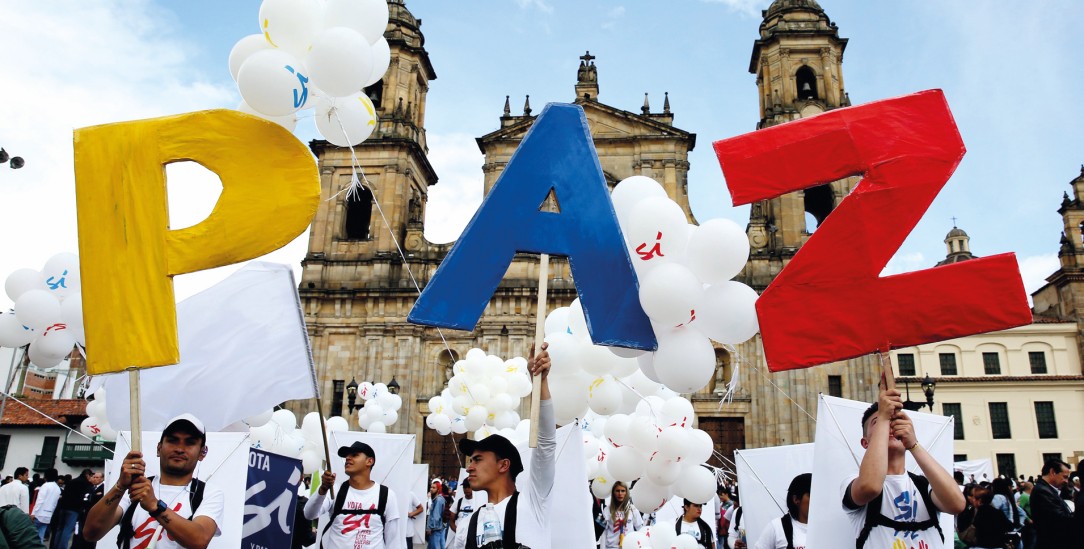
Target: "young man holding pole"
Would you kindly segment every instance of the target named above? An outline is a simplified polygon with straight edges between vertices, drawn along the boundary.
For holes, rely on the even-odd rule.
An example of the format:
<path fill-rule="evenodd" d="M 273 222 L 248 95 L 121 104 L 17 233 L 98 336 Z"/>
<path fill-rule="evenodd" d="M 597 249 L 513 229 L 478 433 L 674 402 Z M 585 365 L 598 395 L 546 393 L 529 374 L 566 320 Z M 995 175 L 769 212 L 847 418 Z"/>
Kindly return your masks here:
<path fill-rule="evenodd" d="M 547 345 L 543 344 L 537 357 L 532 350 L 528 365 L 530 374 L 540 379 L 540 399 L 537 444 L 532 458 L 529 476 L 529 489 L 525 498 L 520 498 L 515 483 L 516 476 L 524 470 L 519 452 L 509 440 L 499 435 L 491 435 L 479 441 L 463 440 L 459 446 L 461 452 L 470 458 L 466 469 L 472 489 L 487 491 L 489 504 L 477 507 L 466 528 L 457 528 L 457 538 L 464 535 L 466 549 L 488 549 L 493 548 L 516 549 L 542 549 L 550 547 L 549 503 L 555 476 L 556 446 L 556 422 L 547 379 L 550 367 Z"/>
<path fill-rule="evenodd" d="M 339 447 L 338 456 L 345 458 L 344 469 L 349 479 L 337 487 L 334 499 L 327 496 L 334 484 L 336 475 L 330 471 L 323 472 L 317 493 L 305 504 L 304 515 L 307 520 L 314 520 L 321 515 L 329 515 L 329 521 L 320 535 L 321 546 L 336 549 L 404 549 L 406 536 L 400 534 L 400 517 L 396 494 L 387 487 L 372 480 L 371 475 L 376 458 L 374 450 L 367 444 L 356 440 L 351 446 Z"/>
<path fill-rule="evenodd" d="M 222 534 L 219 525 L 223 522 L 224 493 L 194 476 L 195 469 L 207 454 L 206 431 L 201 421 L 190 414 L 181 414 L 168 423 L 157 446 L 161 476 L 145 476 L 146 466 L 142 452 L 133 450 L 125 456 L 117 482 L 89 511 L 82 535 L 88 541 L 99 541 L 110 529 L 119 524 L 118 544 L 121 549 L 144 547 L 156 540 L 156 549 L 191 549 L 207 547 L 212 538 Z"/>

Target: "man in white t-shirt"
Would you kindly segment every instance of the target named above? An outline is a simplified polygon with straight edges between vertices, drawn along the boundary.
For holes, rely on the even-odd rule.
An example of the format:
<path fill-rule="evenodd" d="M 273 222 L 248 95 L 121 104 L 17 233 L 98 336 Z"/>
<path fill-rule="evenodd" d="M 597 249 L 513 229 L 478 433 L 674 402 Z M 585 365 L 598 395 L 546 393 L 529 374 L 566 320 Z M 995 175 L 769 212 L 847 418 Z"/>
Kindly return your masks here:
<path fill-rule="evenodd" d="M 414 544 L 413 541 L 413 534 L 417 531 L 416 527 L 419 515 L 425 513 L 425 506 L 415 493 L 409 492 L 410 501 L 409 506 L 408 519 L 406 537 L 407 548 L 412 549 Z"/>
<path fill-rule="evenodd" d="M 812 473 L 802 473 L 793 478 L 788 488 L 786 499 L 787 507 L 787 514 L 772 520 L 762 531 L 753 547 L 755 549 L 805 549 L 806 541 L 810 492 Z"/>
<path fill-rule="evenodd" d="M 204 548 L 215 537 L 220 535 L 223 518 L 224 496 L 222 490 L 195 477 L 195 469 L 207 454 L 206 431 L 201 421 L 190 414 L 181 414 L 168 423 L 157 446 L 161 474 L 156 477 L 145 477 L 146 465 L 141 452 L 131 450 L 124 459 L 117 483 L 89 511 L 82 534 L 87 541 L 96 542 L 115 526 L 121 525 L 117 540 L 122 549 L 144 549 L 154 542 L 157 549 Z"/>
<path fill-rule="evenodd" d="M 44 476 L 46 482 L 38 490 L 34 505 L 30 513 L 31 519 L 43 542 L 47 532 L 61 494 L 61 489 L 57 482 L 58 474 L 56 469 L 50 468 L 45 471 Z"/>
<path fill-rule="evenodd" d="M 464 439 L 459 444 L 460 451 L 469 457 L 467 469 L 468 479 L 474 489 L 485 490 L 496 514 L 502 546 L 535 549 L 549 549 L 551 545 L 549 503 L 554 483 L 556 458 L 556 419 L 547 379 L 550 368 L 550 360 L 545 342 L 539 354 L 535 356 L 533 346 L 528 361 L 528 370 L 532 376 L 540 376 L 540 403 L 537 446 L 534 450 L 529 475 L 529 488 L 521 498 L 516 489 L 515 477 L 524 470 L 521 456 L 511 441 L 499 435 L 491 435 L 478 441 Z M 479 539 L 487 527 L 478 517 L 488 506 L 479 504 L 465 528 L 459 528 L 456 538 L 465 534 L 465 548 L 479 549 Z M 514 505 L 514 516 L 509 510 Z"/>
<path fill-rule="evenodd" d="M 305 505 L 304 516 L 309 520 L 314 520 L 323 515 L 329 515 L 329 522 L 320 535 L 322 547 L 333 549 L 405 549 L 406 535 L 400 532 L 401 519 L 396 495 L 393 491 L 371 479 L 372 468 L 375 464 L 376 457 L 371 445 L 356 441 L 349 446 L 339 447 L 338 456 L 345 459 L 344 469 L 349 479 L 336 487 L 335 499 L 326 496 L 334 485 L 336 475 L 328 470 L 322 474 L 320 487 Z"/>
<path fill-rule="evenodd" d="M 474 492 L 469 480 L 465 480 L 459 485 L 460 497 L 453 502 L 451 509 L 454 518 L 450 524 L 453 534 L 448 546 L 451 549 L 464 549 L 466 544 L 466 538 L 465 533 L 468 527 L 468 523 L 473 512 L 476 508 L 474 500 Z M 461 529 L 464 535 L 459 535 Z"/>
<path fill-rule="evenodd" d="M 861 445 L 866 449 L 858 474 L 845 480 L 842 486 L 842 504 L 852 524 L 858 546 L 872 549 L 941 547 L 946 536 L 951 540 L 952 532 L 940 532 L 938 511 L 955 515 L 963 511 L 966 503 L 953 478 L 918 442 L 912 423 L 904 411 L 900 393 L 894 389 L 890 390 L 882 383 L 878 402 L 868 408 L 862 417 L 863 435 Z M 924 475 L 910 475 L 905 468 L 906 454 L 909 450 Z"/>
<path fill-rule="evenodd" d="M 29 476 L 29 470 L 25 467 L 17 467 L 14 473 L 14 479 L 6 485 L 0 486 L 0 506 L 7 505 L 15 505 L 25 513 L 30 514 L 29 503 L 29 490 L 27 484 Z"/>

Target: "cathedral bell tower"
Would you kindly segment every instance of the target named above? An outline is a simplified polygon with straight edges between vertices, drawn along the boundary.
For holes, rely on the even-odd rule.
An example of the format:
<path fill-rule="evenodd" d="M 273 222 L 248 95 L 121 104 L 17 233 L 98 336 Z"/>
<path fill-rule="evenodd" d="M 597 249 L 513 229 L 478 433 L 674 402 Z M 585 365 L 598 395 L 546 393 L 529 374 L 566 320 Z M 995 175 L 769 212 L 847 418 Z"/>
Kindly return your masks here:
<path fill-rule="evenodd" d="M 837 27 L 814 0 L 775 0 L 763 14 L 759 39 L 755 41 L 748 70 L 756 76 L 760 107 L 760 117 L 757 130 L 850 105 L 849 98 L 844 90 L 842 60 L 848 39 L 840 38 Z M 744 272 L 744 282 L 762 292 L 804 243 L 815 229 L 851 190 L 859 179 L 852 177 L 752 204 L 747 231 L 751 245 L 750 260 Z"/>

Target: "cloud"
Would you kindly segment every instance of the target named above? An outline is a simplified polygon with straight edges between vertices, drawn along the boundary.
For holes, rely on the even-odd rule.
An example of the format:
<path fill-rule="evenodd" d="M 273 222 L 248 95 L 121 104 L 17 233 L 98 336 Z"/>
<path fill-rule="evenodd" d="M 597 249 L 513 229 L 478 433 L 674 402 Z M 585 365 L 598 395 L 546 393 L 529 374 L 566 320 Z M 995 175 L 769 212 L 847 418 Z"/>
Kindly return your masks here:
<path fill-rule="evenodd" d="M 624 6 L 618 6 L 606 12 L 606 20 L 601 24 L 602 28 L 608 30 L 616 27 L 618 20 L 623 18 L 626 10 Z"/>
<path fill-rule="evenodd" d="M 431 242 L 444 243 L 456 240 L 481 204 L 483 189 L 483 173 L 481 169 L 484 159 L 476 144 L 474 137 L 466 134 L 457 133 L 453 134 L 428 134 L 429 158 L 440 180 L 429 191 L 425 223 L 425 238 Z"/>
<path fill-rule="evenodd" d="M 701 0 L 701 2 L 709 3 L 722 4 L 733 11 L 744 15 L 748 15 L 756 17 L 760 17 L 760 13 L 762 9 L 766 9 L 768 2 L 765 0 Z"/>
<path fill-rule="evenodd" d="M 553 6 L 544 0 L 516 0 L 518 5 L 522 9 L 537 9 L 545 13 L 553 13 Z"/>

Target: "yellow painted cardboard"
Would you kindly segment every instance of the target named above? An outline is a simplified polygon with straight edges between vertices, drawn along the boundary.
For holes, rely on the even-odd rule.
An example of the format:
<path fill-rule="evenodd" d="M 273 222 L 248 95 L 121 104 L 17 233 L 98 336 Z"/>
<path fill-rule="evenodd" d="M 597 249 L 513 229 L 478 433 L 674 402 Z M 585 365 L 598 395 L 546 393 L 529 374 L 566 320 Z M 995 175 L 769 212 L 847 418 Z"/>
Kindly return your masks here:
<path fill-rule="evenodd" d="M 305 145 L 279 125 L 232 110 L 212 110 L 167 117 L 82 128 L 74 131 L 76 191 L 88 375 L 178 363 L 179 359 L 173 276 L 253 259 L 288 244 L 306 229 L 317 211 L 320 189 L 315 160 Z M 180 230 L 169 230 L 165 167 L 170 162 L 193 160 L 219 176 L 223 192 L 210 215 L 199 224 Z"/>

